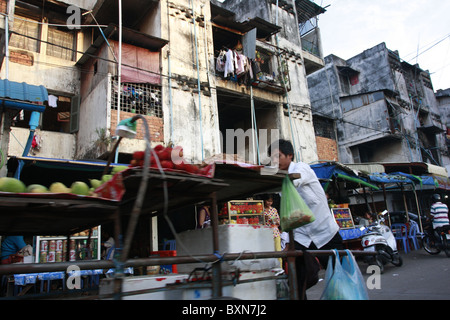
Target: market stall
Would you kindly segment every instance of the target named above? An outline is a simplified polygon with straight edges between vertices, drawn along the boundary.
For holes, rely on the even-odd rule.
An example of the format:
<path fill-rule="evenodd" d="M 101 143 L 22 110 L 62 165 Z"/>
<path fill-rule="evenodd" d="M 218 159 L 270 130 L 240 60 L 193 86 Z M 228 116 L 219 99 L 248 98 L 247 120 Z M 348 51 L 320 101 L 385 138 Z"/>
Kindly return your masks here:
<path fill-rule="evenodd" d="M 325 191 L 329 197 L 329 205 L 332 214 L 340 228 L 340 234 L 344 242 L 345 248 L 360 250 L 361 248 L 360 240 L 362 235 L 366 232 L 366 228 L 361 228 L 355 220 L 348 195 L 348 191 L 354 191 L 361 194 L 364 199 L 366 210 L 371 211 L 365 188 L 376 191 L 381 189 L 373 183 L 364 175 L 358 171 L 337 162 L 327 162 L 317 164 L 311 166 L 320 180 Z"/>
<path fill-rule="evenodd" d="M 123 271 L 125 267 L 131 267 L 195 263 L 199 260 L 211 264 L 210 279 L 205 283 L 213 298 L 221 297 L 224 293 L 223 286 L 228 280 L 223 278 L 223 261 L 273 259 L 287 256 L 289 263 L 289 283 L 293 286 L 290 291 L 291 298 L 298 298 L 294 258 L 303 253 L 292 248 L 286 252 L 276 252 L 265 249 L 251 248 L 251 252 L 247 253 L 244 248 L 231 246 L 236 253 L 220 248 L 222 228 L 230 239 L 230 232 L 242 232 L 241 227 L 253 229 L 256 238 L 261 236 L 273 245 L 273 240 L 270 231 L 260 227 L 262 218 L 256 207 L 248 209 L 249 203 L 243 204 L 242 200 L 262 192 L 279 192 L 286 172 L 264 171 L 265 167 L 234 163 L 213 163 L 200 169 L 191 166 L 175 167 L 175 163 L 155 164 L 150 163 L 150 151 L 146 150 L 141 163 L 135 163 L 129 168 L 113 175 L 99 187 L 95 189 L 95 195 L 82 196 L 65 193 L 57 194 L 4 194 L 1 202 L 2 206 L 0 221 L 4 234 L 23 234 L 46 235 L 71 234 L 95 227 L 108 222 L 114 222 L 117 240 L 117 258 L 113 261 L 96 260 L 80 261 L 76 263 L 80 270 L 91 270 L 116 268 L 112 280 L 104 279 L 105 283 L 112 284 L 112 296 L 121 297 L 126 283 Z M 137 259 L 129 259 L 130 245 L 141 216 L 158 216 L 170 221 L 170 211 L 177 208 L 194 205 L 207 200 L 211 205 L 211 228 L 208 229 L 211 247 L 207 252 L 200 252 L 196 255 L 190 254 L 164 257 L 153 256 Z M 42 264 L 38 263 L 0 266 L 0 274 L 12 274 L 65 271 L 74 262 L 68 261 Z M 217 204 L 219 203 L 229 202 L 228 219 L 247 223 L 220 225 Z M 245 205 L 250 212 L 231 214 L 232 205 Z M 275 276 L 267 275 L 268 281 L 274 284 Z M 333 254 L 327 251 L 318 251 L 313 254 Z M 182 246 L 179 236 L 174 232 L 178 245 Z M 121 229 L 124 221 L 126 222 L 126 231 Z M 232 241 L 240 240 L 231 236 Z M 259 270 L 267 271 L 267 267 Z M 249 224 L 251 217 L 253 224 Z"/>

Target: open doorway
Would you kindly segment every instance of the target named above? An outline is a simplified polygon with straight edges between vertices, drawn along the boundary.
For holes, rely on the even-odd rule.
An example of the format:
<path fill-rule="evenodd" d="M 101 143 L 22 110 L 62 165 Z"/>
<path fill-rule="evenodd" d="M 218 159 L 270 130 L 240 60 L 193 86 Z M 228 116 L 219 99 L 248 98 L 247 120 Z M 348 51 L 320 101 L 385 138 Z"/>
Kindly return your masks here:
<path fill-rule="evenodd" d="M 237 154 L 239 158 L 253 164 L 259 164 L 263 159 L 268 144 L 272 140 L 273 130 L 278 128 L 278 121 L 277 105 L 272 102 L 254 98 L 253 101 L 255 111 L 253 123 L 256 123 L 256 134 L 252 127 L 252 101 L 250 96 L 229 91 L 222 89 L 218 89 L 218 98 L 219 128 L 222 135 L 222 147 L 223 153 L 232 154 Z M 257 151 L 259 146 L 259 152 Z"/>

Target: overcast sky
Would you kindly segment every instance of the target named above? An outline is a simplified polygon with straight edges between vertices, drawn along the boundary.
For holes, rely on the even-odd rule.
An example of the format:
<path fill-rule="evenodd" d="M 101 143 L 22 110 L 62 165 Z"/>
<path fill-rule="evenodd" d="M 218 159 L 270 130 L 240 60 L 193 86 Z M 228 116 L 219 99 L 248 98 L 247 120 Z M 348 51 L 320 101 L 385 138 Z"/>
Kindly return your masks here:
<path fill-rule="evenodd" d="M 344 59 L 350 58 L 385 41 L 388 50 L 398 50 L 401 59 L 411 64 L 418 63 L 421 69 L 430 71 L 434 90 L 450 88 L 450 1 L 444 0 L 313 0 L 316 4 L 326 7 L 326 12 L 318 16 L 322 39 L 324 55 L 333 54 Z"/>

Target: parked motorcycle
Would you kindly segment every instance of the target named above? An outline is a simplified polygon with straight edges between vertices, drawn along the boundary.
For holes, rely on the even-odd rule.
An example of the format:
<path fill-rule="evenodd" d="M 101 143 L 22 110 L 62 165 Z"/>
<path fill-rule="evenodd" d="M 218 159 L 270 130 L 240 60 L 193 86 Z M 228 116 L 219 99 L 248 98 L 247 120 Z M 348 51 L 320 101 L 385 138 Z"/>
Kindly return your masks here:
<path fill-rule="evenodd" d="M 402 257 L 399 254 L 395 237 L 391 230 L 387 225 L 380 224 L 385 221 L 384 216 L 389 211 L 385 210 L 377 216 L 377 221 L 367 227 L 368 232 L 362 236 L 361 242 L 364 251 L 376 252 L 377 254 L 373 256 L 366 257 L 366 262 L 370 264 L 375 264 L 379 266 L 381 274 L 384 272 L 384 265 L 391 263 L 395 266 L 400 267 L 403 263 Z"/>
<path fill-rule="evenodd" d="M 444 251 L 447 257 L 450 257 L 450 225 L 445 226 L 434 230 L 431 223 L 427 223 L 424 227 L 424 235 L 422 239 L 422 244 L 425 251 L 432 255 L 438 254 L 442 251 Z"/>

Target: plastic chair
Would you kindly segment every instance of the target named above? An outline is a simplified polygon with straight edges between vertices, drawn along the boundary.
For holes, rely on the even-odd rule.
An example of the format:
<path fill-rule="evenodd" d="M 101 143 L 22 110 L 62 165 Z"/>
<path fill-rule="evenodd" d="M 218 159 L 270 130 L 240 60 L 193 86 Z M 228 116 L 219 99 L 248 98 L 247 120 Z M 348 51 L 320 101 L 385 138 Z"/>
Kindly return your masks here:
<path fill-rule="evenodd" d="M 402 242 L 405 253 L 408 253 L 409 244 L 408 237 L 408 233 L 406 224 L 400 223 L 395 223 L 391 225 L 391 229 L 393 233 L 396 240 L 401 240 Z"/>
<path fill-rule="evenodd" d="M 408 234 L 408 239 L 411 239 L 414 247 L 414 250 L 418 250 L 419 248 L 419 243 L 417 237 L 419 232 L 419 228 L 417 223 L 414 221 L 410 221 L 410 228 Z"/>
<path fill-rule="evenodd" d="M 169 245 L 169 249 L 168 250 L 176 250 L 176 240 L 165 240 L 163 243 L 162 251 L 163 250 L 167 250 L 166 248 L 167 245 Z"/>
<path fill-rule="evenodd" d="M 113 246 L 109 248 L 106 255 L 105 260 L 111 260 L 111 256 L 114 252 L 115 250 L 115 246 Z"/>

